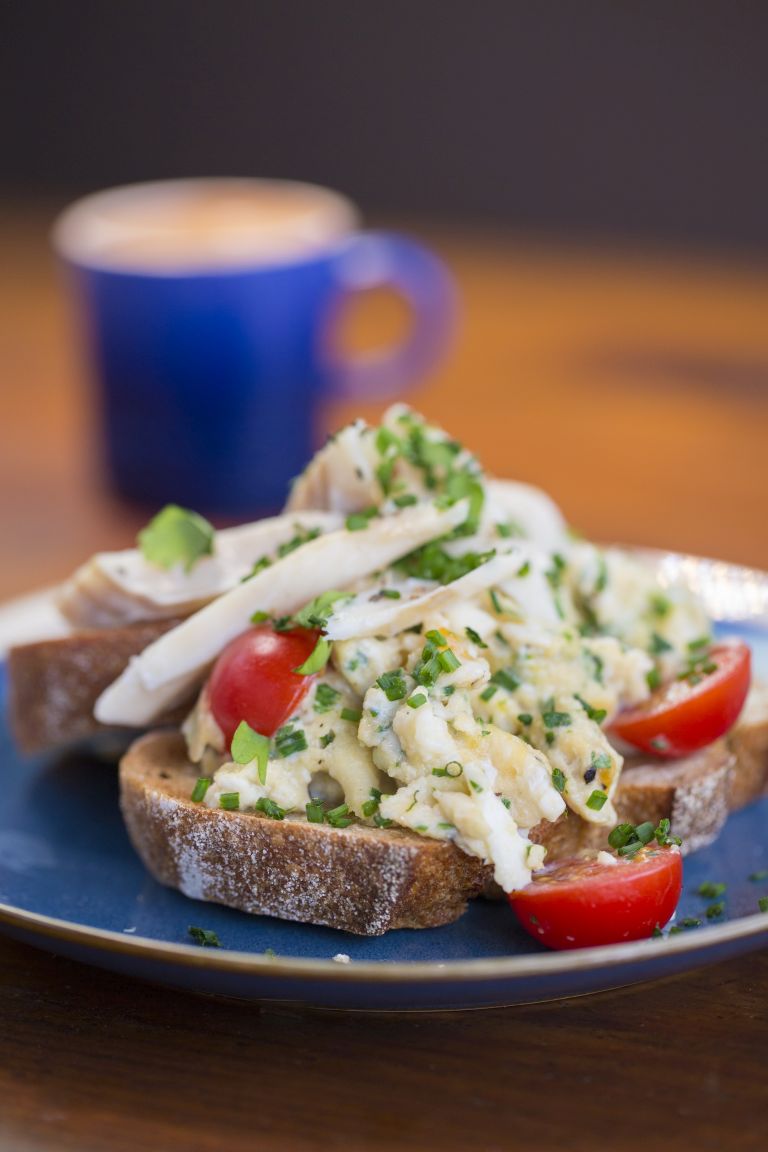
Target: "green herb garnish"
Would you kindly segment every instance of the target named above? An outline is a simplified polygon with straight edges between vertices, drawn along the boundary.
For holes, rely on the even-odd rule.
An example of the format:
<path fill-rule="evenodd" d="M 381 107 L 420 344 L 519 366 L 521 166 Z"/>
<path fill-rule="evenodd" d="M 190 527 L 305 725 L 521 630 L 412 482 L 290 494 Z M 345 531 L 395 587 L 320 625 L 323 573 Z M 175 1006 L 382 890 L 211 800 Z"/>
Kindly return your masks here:
<path fill-rule="evenodd" d="M 323 636 L 319 636 L 313 650 L 309 657 L 299 666 L 293 670 L 296 674 L 303 675 L 312 675 L 321 671 L 326 665 L 330 656 L 332 648 L 332 642 Z"/>
<path fill-rule="evenodd" d="M 563 793 L 566 786 L 566 777 L 560 768 L 555 768 L 552 772 L 552 784 L 559 793 Z"/>
<path fill-rule="evenodd" d="M 586 800 L 586 806 L 592 810 L 600 811 L 609 798 L 605 792 L 598 790 L 594 790 Z"/>
<path fill-rule="evenodd" d="M 261 812 L 266 816 L 271 819 L 282 821 L 287 812 L 283 809 L 272 800 L 266 797 L 261 797 L 255 805 L 255 810 Z"/>
<path fill-rule="evenodd" d="M 449 761 L 444 767 L 432 769 L 432 775 L 439 777 L 444 777 L 457 778 L 463 774 L 463 767 L 461 763 L 457 761 Z"/>
<path fill-rule="evenodd" d="M 328 590 L 315 598 L 302 608 L 294 617 L 295 623 L 300 626 L 307 628 L 325 629 L 329 619 L 338 601 L 352 598 L 354 594 L 335 590 Z"/>
<path fill-rule="evenodd" d="M 575 699 L 579 702 L 586 712 L 589 719 L 600 725 L 607 715 L 607 710 L 595 708 L 582 698 L 579 694 L 575 693 Z"/>
<path fill-rule="evenodd" d="M 319 743 L 321 748 L 326 749 L 335 739 L 336 735 L 334 730 L 330 730 L 319 738 Z"/>
<path fill-rule="evenodd" d="M 383 673 L 376 681 L 377 685 L 383 690 L 388 700 L 392 702 L 404 699 L 408 693 L 408 687 L 403 670 L 399 669 L 397 670 Z"/>
<path fill-rule="evenodd" d="M 205 929 L 195 926 L 188 926 L 188 934 L 196 944 L 205 947 L 221 947 L 220 941 L 217 935 L 214 931 Z"/>
<path fill-rule="evenodd" d="M 361 711 L 358 709 L 354 709 L 345 707 L 342 708 L 340 713 L 341 719 L 347 721 L 355 723 L 359 723 L 361 719 L 362 715 Z"/>
<path fill-rule="evenodd" d="M 344 828 L 353 823 L 354 817 L 350 812 L 348 805 L 345 803 L 326 812 L 325 817 L 328 824 L 335 828 Z"/>
<path fill-rule="evenodd" d="M 308 746 L 304 730 L 297 728 L 292 724 L 280 727 L 274 737 L 276 751 L 281 758 L 286 758 L 294 753 L 306 750 Z"/>
<path fill-rule="evenodd" d="M 191 800 L 196 803 L 199 803 L 203 801 L 208 790 L 212 783 L 212 779 L 207 777 L 203 778 L 198 778 L 191 795 Z"/>
<path fill-rule="evenodd" d="M 211 524 L 197 513 L 173 504 L 168 504 L 138 533 L 137 542 L 142 555 L 152 564 L 165 569 L 170 569 L 180 563 L 188 573 L 202 557 L 213 554 L 215 533 Z"/>
<path fill-rule="evenodd" d="M 239 792 L 233 792 L 229 793 L 220 794 L 219 801 L 219 805 L 221 809 L 228 810 L 235 810 L 239 809 L 240 803 L 240 796 Z"/>
<path fill-rule="evenodd" d="M 234 761 L 240 765 L 244 765 L 256 760 L 258 769 L 258 779 L 263 786 L 266 782 L 269 753 L 269 739 L 253 730 L 245 721 L 241 721 L 233 736 L 231 746 L 231 754 Z"/>
<path fill-rule="evenodd" d="M 321 714 L 330 711 L 335 705 L 341 696 L 341 692 L 337 690 L 330 685 L 324 682 L 317 685 L 313 706 L 314 711 Z"/>
<path fill-rule="evenodd" d="M 468 626 L 465 629 L 465 633 L 468 639 L 480 648 L 483 649 L 487 649 L 488 645 L 482 638 L 476 630 Z"/>

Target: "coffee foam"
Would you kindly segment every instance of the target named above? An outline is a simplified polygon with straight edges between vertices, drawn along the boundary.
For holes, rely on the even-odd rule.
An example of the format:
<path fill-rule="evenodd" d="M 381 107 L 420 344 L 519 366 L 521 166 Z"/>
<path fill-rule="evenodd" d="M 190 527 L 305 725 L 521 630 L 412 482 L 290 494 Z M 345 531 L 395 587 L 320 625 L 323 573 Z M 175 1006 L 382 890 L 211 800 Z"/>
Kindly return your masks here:
<path fill-rule="evenodd" d="M 328 190 L 307 184 L 259 180 L 221 180 L 176 181 L 132 186 L 99 193 L 81 200 L 65 211 L 54 227 L 53 240 L 61 255 L 77 264 L 160 274 L 289 261 L 321 251 L 353 230 L 357 224 L 356 211 L 345 198 Z"/>

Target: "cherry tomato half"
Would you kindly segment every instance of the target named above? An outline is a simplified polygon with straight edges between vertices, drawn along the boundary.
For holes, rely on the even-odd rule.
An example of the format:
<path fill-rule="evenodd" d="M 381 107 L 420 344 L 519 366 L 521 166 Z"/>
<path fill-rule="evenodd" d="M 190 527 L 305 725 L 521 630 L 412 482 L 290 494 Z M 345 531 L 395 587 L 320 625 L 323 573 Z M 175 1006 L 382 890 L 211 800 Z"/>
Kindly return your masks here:
<path fill-rule="evenodd" d="M 239 722 L 245 720 L 251 728 L 265 736 L 271 736 L 292 713 L 304 697 L 314 679 L 312 675 L 299 675 L 295 671 L 313 651 L 319 634 L 315 631 L 297 628 L 289 631 L 276 631 L 269 625 L 259 625 L 239 636 L 224 649 L 213 668 L 207 687 L 208 702 L 214 718 L 224 734 L 228 748 Z"/>
<path fill-rule="evenodd" d="M 603 864 L 595 859 L 573 858 L 541 870 L 526 888 L 508 896 L 521 924 L 536 940 L 553 949 L 570 949 L 608 944 L 650 937 L 656 926 L 663 927 L 674 913 L 682 888 L 682 859 L 678 848 L 652 846 L 630 857 L 615 857 L 616 865 Z"/>
<path fill-rule="evenodd" d="M 639 706 L 620 713 L 611 726 L 617 736 L 636 747 L 661 756 L 673 757 L 686 755 L 713 742 L 729 730 L 735 722 L 744 704 L 750 684 L 750 649 L 742 641 L 715 645 L 698 660 L 699 671 L 690 677 L 669 682 L 654 692 L 649 699 Z"/>

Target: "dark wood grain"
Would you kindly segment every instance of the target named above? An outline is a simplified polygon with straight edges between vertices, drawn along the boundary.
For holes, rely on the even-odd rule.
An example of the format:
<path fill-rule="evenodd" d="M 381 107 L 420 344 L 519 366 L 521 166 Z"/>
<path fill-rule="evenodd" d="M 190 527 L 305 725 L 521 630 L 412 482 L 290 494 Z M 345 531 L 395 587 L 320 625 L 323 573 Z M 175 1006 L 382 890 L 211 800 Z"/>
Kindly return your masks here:
<path fill-rule="evenodd" d="M 479 1013 L 404 1017 L 280 1011 L 167 991 L 107 974 L 0 939 L 0 1148 L 19 1152 L 104 1149 L 382 1149 L 425 1150 L 570 1149 L 581 1152 L 640 1144 L 661 1149 L 763 1150 L 768 1139 L 767 1034 L 768 952 L 662 983 L 571 1001 Z M 533 251 L 506 240 L 436 235 L 432 239 L 457 272 L 464 298 L 464 324 L 453 358 L 415 401 L 476 448 L 493 471 L 547 485 L 573 521 L 595 537 L 665 545 L 768 567 L 768 464 L 768 270 L 590 253 Z M 146 514 L 120 505 L 101 485 L 93 408 L 76 351 L 69 315 L 46 248 L 47 210 L 8 204 L 0 215 L 0 519 L 4 543 L 0 598 L 61 578 L 92 550 L 129 543 Z M 378 339 L 392 330 L 398 315 L 381 299 L 360 310 L 357 339 Z M 331 414 L 336 423 L 352 413 L 351 406 Z"/>
<path fill-rule="evenodd" d="M 768 953 L 659 984 L 585 998 L 509 1009 L 434 1016 L 355 1015 L 266 1010 L 247 1004 L 196 997 L 128 981 L 6 942 L 0 950 L 0 995 L 4 1036 L 0 1073 L 1 1131 L 6 1147 L 23 1151 L 40 1148 L 132 1150 L 150 1148 L 306 1150 L 324 1148 L 489 1150 L 522 1147 L 592 1152 L 639 1143 L 661 1149 L 759 1150 L 768 1136 L 768 1099 L 764 1081 L 768 1047 L 765 1013 Z"/>

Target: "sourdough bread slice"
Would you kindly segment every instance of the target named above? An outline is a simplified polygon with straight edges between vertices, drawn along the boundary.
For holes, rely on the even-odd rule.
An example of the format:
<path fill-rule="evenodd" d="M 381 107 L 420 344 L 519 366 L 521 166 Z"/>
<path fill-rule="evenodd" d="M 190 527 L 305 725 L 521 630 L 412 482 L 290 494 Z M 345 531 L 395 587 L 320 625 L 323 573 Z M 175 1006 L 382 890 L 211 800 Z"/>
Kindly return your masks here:
<path fill-rule="evenodd" d="M 83 630 L 66 637 L 40 641 L 11 648 L 8 657 L 9 683 L 8 715 L 15 742 L 24 753 L 30 754 L 85 739 L 108 729 L 94 718 L 93 711 L 97 698 L 124 670 L 132 656 L 137 655 L 162 634 L 181 621 L 173 619 L 140 623 L 118 628 Z M 179 721 L 189 709 L 186 705 L 163 717 L 163 722 Z"/>
<path fill-rule="evenodd" d="M 481 891 L 488 868 L 446 842 L 430 840 L 406 831 L 355 825 L 340 829 L 308 822 L 304 817 L 288 816 L 281 822 L 253 812 L 214 810 L 189 799 L 199 772 L 187 759 L 183 738 L 174 732 L 153 732 L 133 743 L 120 764 L 120 803 L 132 844 L 155 879 L 194 898 L 224 904 L 244 911 L 333 927 L 361 935 L 379 935 L 393 928 L 426 928 L 453 922 L 465 911 L 467 900 Z"/>
<path fill-rule="evenodd" d="M 446 842 L 432 840 L 404 830 L 352 825 L 344 829 L 310 823 L 302 816 L 290 816 L 279 822 L 257 813 L 211 809 L 189 799 L 200 770 L 188 761 L 184 741 L 177 732 L 158 730 L 133 743 L 120 764 L 120 803 L 131 840 L 148 871 L 160 882 L 194 898 L 280 918 L 325 925 L 363 935 L 378 935 L 393 928 L 432 927 L 452 922 L 463 913 L 468 900 L 481 893 L 494 899 L 502 896 L 489 866 Z M 728 781 L 734 758 L 722 741 L 703 752 L 672 764 L 636 762 L 624 770 L 615 799 L 620 820 L 635 824 L 668 817 L 688 852 L 714 840 L 727 815 Z M 554 823 L 543 822 L 531 831 L 531 839 L 548 847 L 548 860 L 607 847 L 607 828 L 587 823 L 571 812 Z"/>

